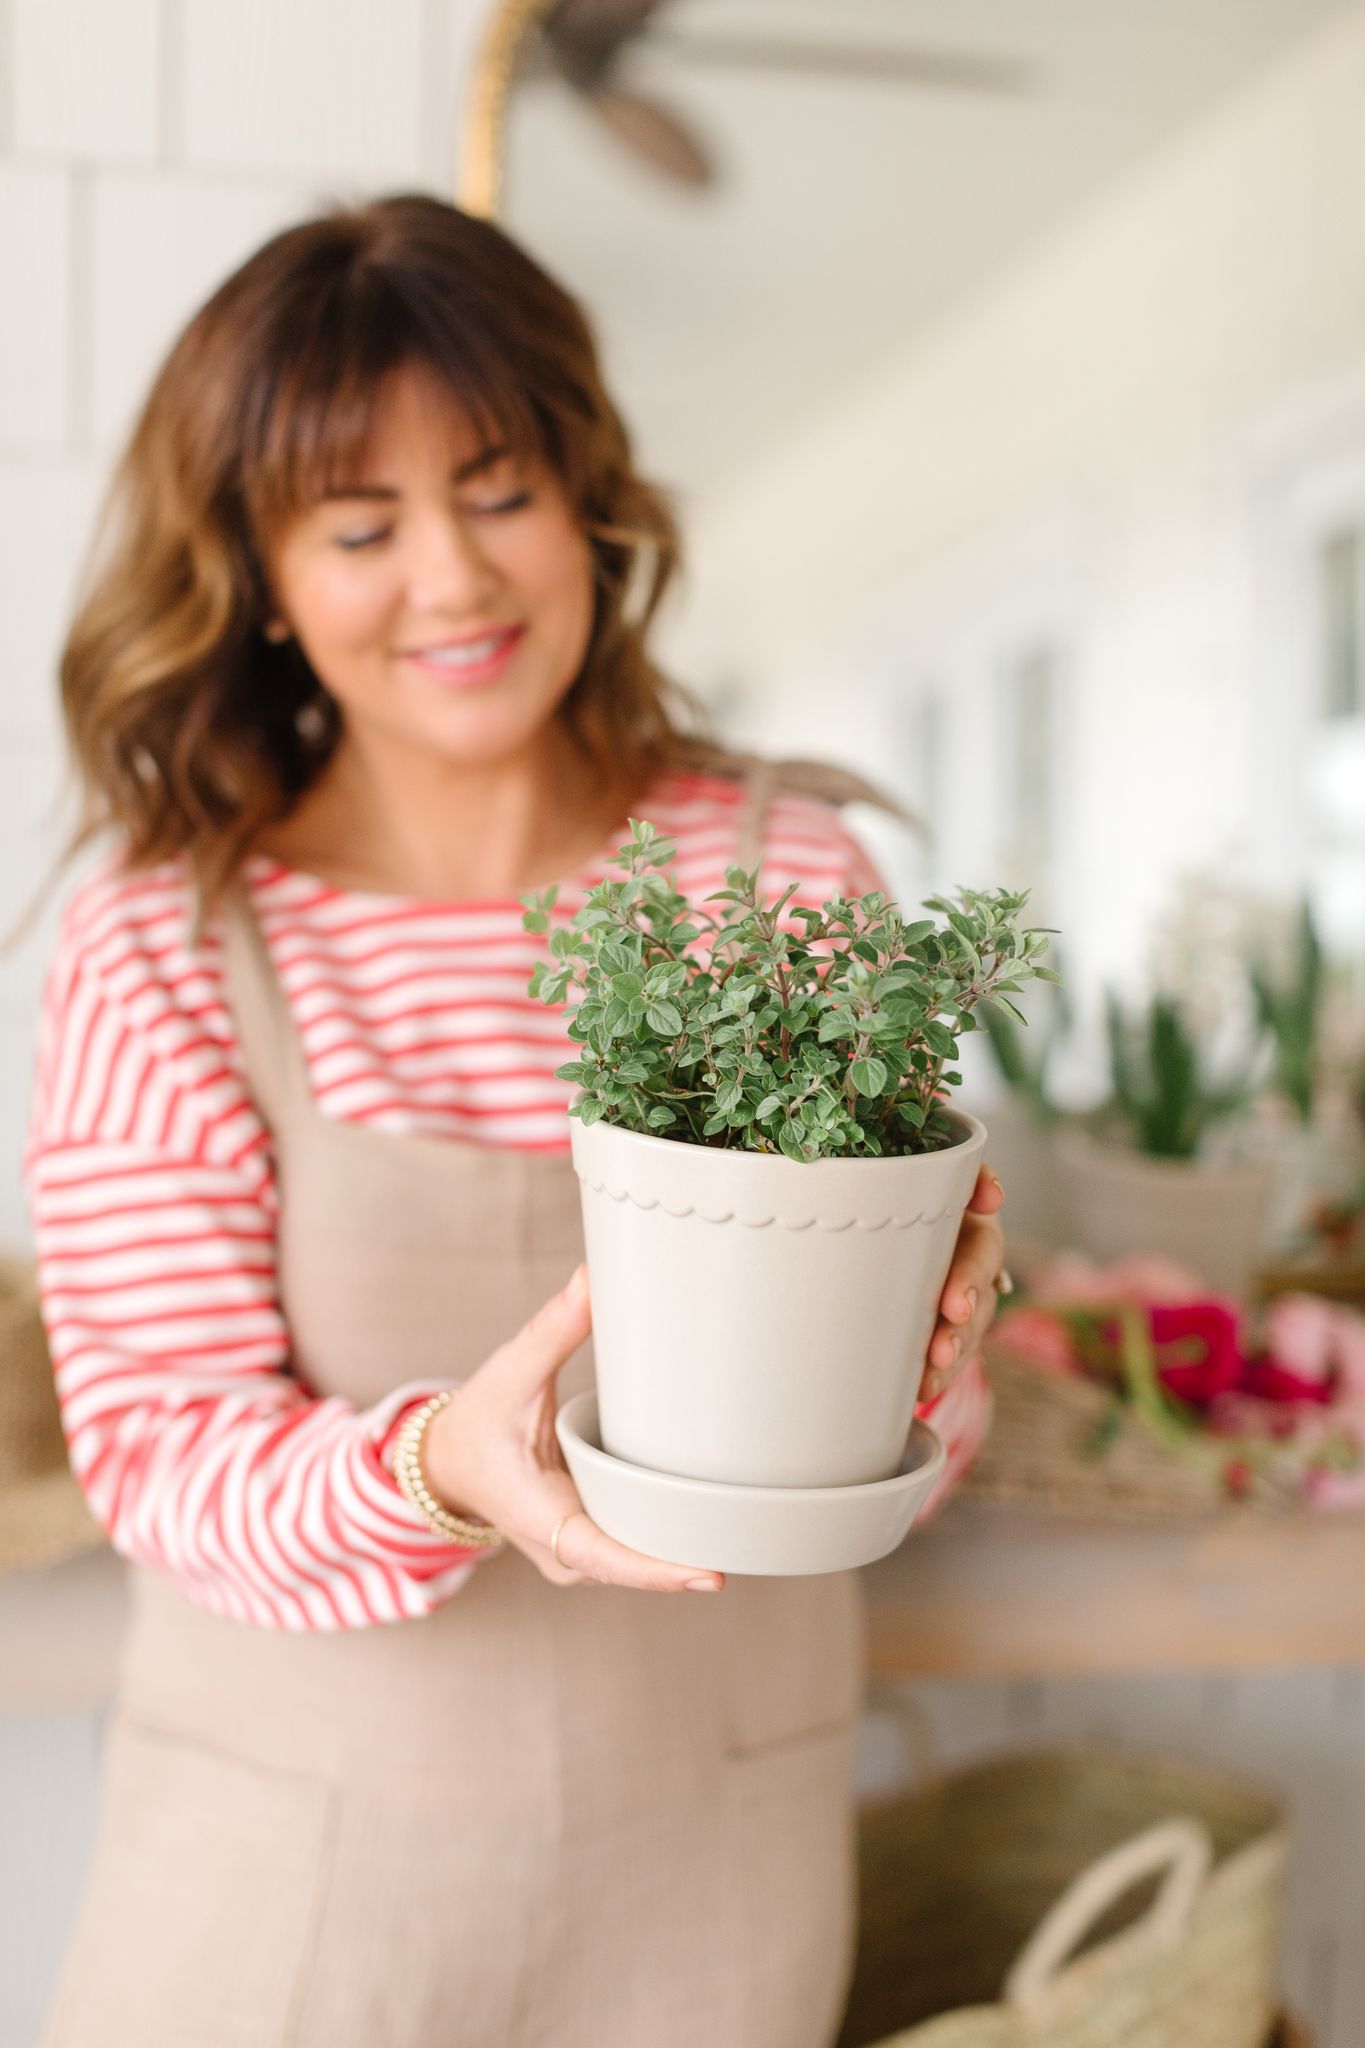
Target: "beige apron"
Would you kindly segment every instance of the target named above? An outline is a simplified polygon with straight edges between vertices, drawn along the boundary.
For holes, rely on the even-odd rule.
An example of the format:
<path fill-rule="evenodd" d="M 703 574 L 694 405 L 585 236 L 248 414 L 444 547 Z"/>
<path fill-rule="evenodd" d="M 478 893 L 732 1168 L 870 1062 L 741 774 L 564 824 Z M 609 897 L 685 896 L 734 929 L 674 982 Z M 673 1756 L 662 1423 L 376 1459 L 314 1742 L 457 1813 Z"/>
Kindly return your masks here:
<path fill-rule="evenodd" d="M 844 2006 L 855 1932 L 853 1751 L 864 1683 L 864 1611 L 856 1573 L 785 1579 L 730 1576 L 719 1595 L 551 1584 L 510 1545 L 428 1618 L 314 1634 L 251 1626 L 196 1609 L 161 1571 L 131 1566 L 134 1608 L 107 1737 L 99 1834 L 46 2048 L 686 2048 L 829 2048 Z M 312 1388 L 366 1406 L 409 1379 L 461 1380 L 565 1281 L 582 1252 L 578 1191 L 570 1159 L 379 1131 L 330 1119 L 315 1106 L 295 1028 L 244 892 L 225 906 L 228 994 L 254 1095 L 273 1131 L 281 1197 L 280 1286 L 299 1365 Z M 560 1371 L 559 1400 L 592 1383 L 587 1344 Z M 764 795 L 754 788 L 737 857 L 752 866 Z"/>

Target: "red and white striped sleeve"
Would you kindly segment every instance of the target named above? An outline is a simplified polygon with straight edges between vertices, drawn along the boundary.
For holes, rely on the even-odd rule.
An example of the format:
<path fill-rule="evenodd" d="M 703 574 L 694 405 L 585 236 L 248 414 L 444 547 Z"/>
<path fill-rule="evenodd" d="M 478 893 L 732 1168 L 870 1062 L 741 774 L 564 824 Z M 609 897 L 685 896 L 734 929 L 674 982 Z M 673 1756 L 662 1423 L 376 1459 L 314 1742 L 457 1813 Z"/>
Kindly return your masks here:
<path fill-rule="evenodd" d="M 169 1572 L 192 1601 L 227 1617 L 292 1631 L 360 1627 L 426 1614 L 458 1590 L 484 1556 L 440 1537 L 400 1493 L 383 1459 L 401 1418 L 435 1387 L 408 1383 L 368 1410 L 312 1394 L 290 1368 L 290 1339 L 276 1290 L 276 1198 L 267 1140 L 219 1039 L 192 1026 L 194 1002 L 157 983 L 156 962 L 185 964 L 185 954 L 158 944 L 128 916 L 127 893 L 106 876 L 87 883 L 68 906 L 45 982 L 25 1174 L 35 1233 L 42 1306 L 72 1467 L 93 1511 L 120 1554 Z"/>
<path fill-rule="evenodd" d="M 991 1422 L 993 1398 L 980 1353 L 970 1359 L 951 1385 L 933 1400 L 917 1403 L 916 1412 L 942 1439 L 947 1453 L 945 1467 L 917 1520 L 922 1523 L 940 1509 L 984 1443 Z M 844 893 L 853 898 L 879 889 L 890 898 L 896 893 L 859 840 L 840 824 L 846 858 Z"/>

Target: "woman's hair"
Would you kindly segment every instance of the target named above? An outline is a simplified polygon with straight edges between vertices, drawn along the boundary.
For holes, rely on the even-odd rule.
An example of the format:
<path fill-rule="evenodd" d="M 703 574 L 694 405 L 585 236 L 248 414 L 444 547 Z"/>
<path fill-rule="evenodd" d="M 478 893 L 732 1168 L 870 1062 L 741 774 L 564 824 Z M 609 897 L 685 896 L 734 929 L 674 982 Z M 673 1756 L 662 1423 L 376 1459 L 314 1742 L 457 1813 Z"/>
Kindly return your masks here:
<path fill-rule="evenodd" d="M 110 483 L 60 664 L 60 695 L 82 803 L 68 856 L 108 826 L 118 829 L 124 864 L 137 869 L 184 852 L 197 897 L 196 931 L 258 832 L 288 812 L 321 771 L 341 733 L 340 713 L 296 642 L 264 637 L 272 602 L 263 564 L 271 540 L 293 516 L 354 469 L 364 449 L 381 379 L 406 363 L 435 370 L 481 435 L 551 464 L 591 545 L 596 598 L 589 648 L 562 706 L 570 730 L 605 771 L 640 782 L 670 765 L 739 773 L 747 761 L 707 735 L 696 700 L 661 672 L 645 649 L 650 624 L 681 563 L 680 535 L 666 492 L 636 471 L 627 430 L 602 382 L 594 333 L 580 305 L 498 226 L 427 194 L 397 194 L 359 206 L 337 205 L 274 236 L 241 265 L 186 324 L 156 376 Z M 835 801 L 859 796 L 898 809 L 858 777 L 845 777 Z M 643 558 L 643 600 L 628 607 Z"/>

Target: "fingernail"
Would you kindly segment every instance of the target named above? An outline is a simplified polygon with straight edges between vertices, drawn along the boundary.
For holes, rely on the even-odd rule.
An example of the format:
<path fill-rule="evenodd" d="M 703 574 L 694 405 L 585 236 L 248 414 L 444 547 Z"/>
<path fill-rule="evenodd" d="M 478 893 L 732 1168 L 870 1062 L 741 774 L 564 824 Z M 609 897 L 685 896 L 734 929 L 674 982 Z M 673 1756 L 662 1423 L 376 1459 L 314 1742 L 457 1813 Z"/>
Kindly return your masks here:
<path fill-rule="evenodd" d="M 576 1270 L 569 1283 L 568 1294 L 570 1302 L 576 1307 L 588 1296 L 588 1276 L 586 1264 L 581 1264 Z"/>
<path fill-rule="evenodd" d="M 963 1292 L 969 1308 L 969 1315 L 975 1313 L 978 1300 L 978 1292 L 975 1286 L 968 1286 Z"/>
<path fill-rule="evenodd" d="M 689 1590 L 708 1591 L 720 1590 L 718 1582 L 711 1579 L 696 1578 L 685 1582 L 685 1589 Z"/>

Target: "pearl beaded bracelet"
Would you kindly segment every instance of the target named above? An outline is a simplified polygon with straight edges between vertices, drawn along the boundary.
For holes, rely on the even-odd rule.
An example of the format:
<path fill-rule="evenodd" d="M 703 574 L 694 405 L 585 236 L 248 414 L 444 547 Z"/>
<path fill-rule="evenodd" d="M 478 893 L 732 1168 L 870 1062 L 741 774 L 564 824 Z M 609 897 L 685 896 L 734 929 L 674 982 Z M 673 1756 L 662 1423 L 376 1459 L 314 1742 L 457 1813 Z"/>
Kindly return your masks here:
<path fill-rule="evenodd" d="M 420 1463 L 420 1447 L 429 1421 L 452 1399 L 453 1389 L 447 1389 L 425 1400 L 404 1422 L 395 1440 L 393 1455 L 393 1475 L 400 1490 L 438 1532 L 462 1546 L 476 1548 L 492 1547 L 506 1542 L 503 1534 L 488 1523 L 473 1521 L 454 1515 L 438 1501 L 429 1488 Z"/>

